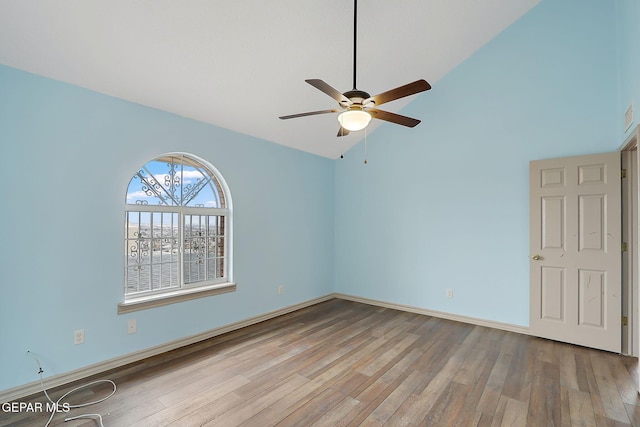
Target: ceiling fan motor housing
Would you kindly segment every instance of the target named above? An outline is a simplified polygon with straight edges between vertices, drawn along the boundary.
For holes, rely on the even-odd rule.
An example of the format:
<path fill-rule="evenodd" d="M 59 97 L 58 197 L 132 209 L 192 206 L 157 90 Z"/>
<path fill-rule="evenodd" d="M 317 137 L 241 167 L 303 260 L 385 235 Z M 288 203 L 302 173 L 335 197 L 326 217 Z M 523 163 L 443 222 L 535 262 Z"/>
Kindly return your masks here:
<path fill-rule="evenodd" d="M 361 90 L 353 89 L 342 94 L 351 101 L 349 105 L 346 101 L 341 101 L 340 104 L 343 107 L 347 108 L 354 104 L 358 105 L 363 106 L 364 101 L 371 98 L 370 94 Z M 375 101 L 371 100 L 367 104 L 367 106 L 373 106 L 374 102 Z M 371 103 L 373 105 L 368 105 Z"/>

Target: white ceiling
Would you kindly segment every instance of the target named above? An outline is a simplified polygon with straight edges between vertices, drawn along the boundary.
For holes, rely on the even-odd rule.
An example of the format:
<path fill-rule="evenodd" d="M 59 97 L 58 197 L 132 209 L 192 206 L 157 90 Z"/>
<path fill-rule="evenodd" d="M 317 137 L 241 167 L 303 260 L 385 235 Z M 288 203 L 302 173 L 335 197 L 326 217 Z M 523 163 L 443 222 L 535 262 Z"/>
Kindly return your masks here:
<path fill-rule="evenodd" d="M 363 138 L 363 131 L 337 139 L 338 124 L 335 113 L 280 121 L 281 115 L 334 108 L 338 103 L 303 81 L 310 78 L 322 79 L 341 92 L 352 89 L 353 0 L 277 0 L 271 1 L 243 0 L 0 0 L 0 63 L 51 78 L 330 158 L 336 158 Z M 358 88 L 373 95 L 422 78 L 436 87 L 439 79 L 534 6 L 541 0 L 361 0 L 358 4 Z M 397 112 L 412 99 L 429 96 L 429 91 L 383 105 L 383 110 Z M 368 130 L 369 134 L 382 122 L 374 120 Z"/>

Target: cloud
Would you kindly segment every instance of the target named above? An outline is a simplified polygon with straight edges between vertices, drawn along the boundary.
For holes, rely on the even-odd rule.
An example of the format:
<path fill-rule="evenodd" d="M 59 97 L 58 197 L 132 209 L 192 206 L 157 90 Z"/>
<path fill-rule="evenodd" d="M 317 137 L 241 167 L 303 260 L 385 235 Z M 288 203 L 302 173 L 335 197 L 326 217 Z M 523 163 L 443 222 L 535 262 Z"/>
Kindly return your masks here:
<path fill-rule="evenodd" d="M 134 191 L 129 193 L 128 192 L 126 197 L 127 201 L 128 202 L 137 200 L 142 199 L 149 199 L 150 197 L 144 191 L 138 190 L 140 191 Z"/>
<path fill-rule="evenodd" d="M 182 175 L 183 185 L 189 184 L 203 178 L 203 174 L 195 170 L 183 170 Z M 164 186 L 165 184 L 165 180 L 171 177 L 167 174 L 154 174 L 153 177 L 157 182 Z M 177 175 L 179 178 L 180 174 Z"/>
<path fill-rule="evenodd" d="M 199 179 L 203 178 L 203 177 L 202 173 L 196 170 L 184 170 L 183 172 L 183 176 L 185 180 L 187 179 L 194 178 Z"/>

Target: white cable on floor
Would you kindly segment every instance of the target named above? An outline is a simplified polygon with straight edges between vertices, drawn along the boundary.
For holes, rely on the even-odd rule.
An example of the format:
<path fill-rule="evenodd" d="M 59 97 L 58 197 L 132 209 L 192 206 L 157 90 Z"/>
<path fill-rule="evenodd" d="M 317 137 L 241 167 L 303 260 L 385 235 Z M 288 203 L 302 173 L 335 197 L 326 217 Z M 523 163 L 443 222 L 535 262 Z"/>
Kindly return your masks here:
<path fill-rule="evenodd" d="M 55 415 L 58 408 L 69 408 L 69 409 L 86 407 L 92 405 L 103 402 L 115 394 L 117 386 L 112 380 L 99 380 L 93 381 L 75 388 L 67 392 L 54 402 L 48 394 L 43 381 L 43 370 L 37 357 L 29 351 L 26 351 L 33 356 L 39 368 L 40 382 L 44 393 L 49 402 L 54 405 L 51 415 L 44 427 L 48 427 L 50 423 Z M 105 397 L 98 400 L 86 403 L 73 405 L 61 403 L 66 397 L 75 392 L 94 385 L 102 383 L 110 383 L 113 387 L 113 391 Z M 65 418 L 65 422 L 78 419 L 87 418 L 97 418 L 97 421 L 100 427 L 104 427 L 102 416 L 99 414 L 85 414 L 77 416 Z"/>

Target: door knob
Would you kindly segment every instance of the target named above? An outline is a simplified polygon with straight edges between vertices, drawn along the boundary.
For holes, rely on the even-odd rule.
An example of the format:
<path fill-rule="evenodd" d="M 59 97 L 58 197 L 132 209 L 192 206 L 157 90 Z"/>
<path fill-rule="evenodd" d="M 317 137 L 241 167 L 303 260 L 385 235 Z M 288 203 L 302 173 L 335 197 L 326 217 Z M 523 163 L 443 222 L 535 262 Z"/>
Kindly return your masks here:
<path fill-rule="evenodd" d="M 532 259 L 537 261 L 538 260 L 542 259 L 541 258 L 541 256 L 537 254 L 536 254 L 532 256 Z"/>

